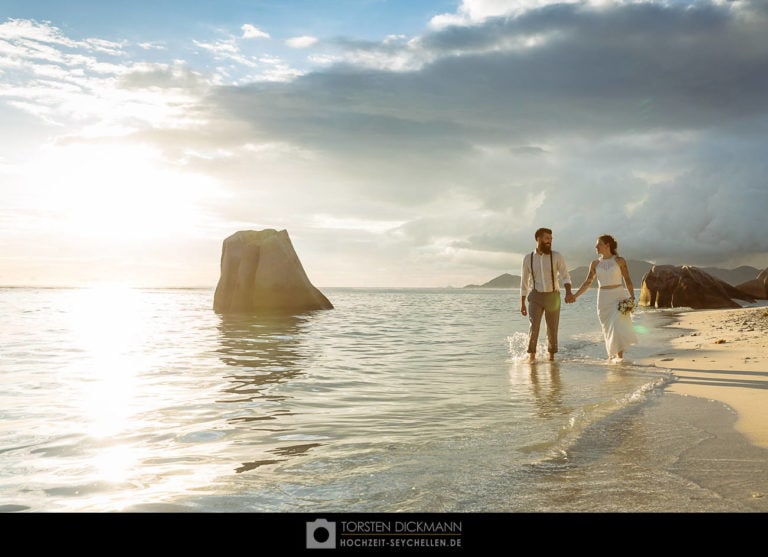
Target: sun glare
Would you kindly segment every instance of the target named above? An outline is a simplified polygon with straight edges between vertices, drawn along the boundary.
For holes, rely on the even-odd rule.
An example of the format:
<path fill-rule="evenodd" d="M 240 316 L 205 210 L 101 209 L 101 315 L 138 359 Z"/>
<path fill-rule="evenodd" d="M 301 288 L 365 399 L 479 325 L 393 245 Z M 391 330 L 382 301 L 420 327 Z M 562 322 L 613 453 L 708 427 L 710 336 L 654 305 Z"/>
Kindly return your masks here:
<path fill-rule="evenodd" d="M 77 144 L 51 147 L 44 160 L 35 166 L 35 186 L 43 191 L 38 197 L 38 209 L 51 227 L 60 233 L 73 235 L 77 237 L 129 241 L 144 241 L 195 228 L 204 220 L 204 201 L 216 195 L 216 187 L 212 180 L 200 175 L 189 174 L 165 161 L 157 151 L 142 146 L 110 144 L 106 145 Z"/>
<path fill-rule="evenodd" d="M 70 363 L 61 370 L 63 387 L 72 390 L 65 398 L 71 402 L 70 419 L 59 425 L 71 433 L 87 436 L 90 440 L 85 444 L 93 474 L 99 481 L 120 486 L 114 490 L 98 490 L 71 500 L 72 510 L 95 509 L 119 510 L 144 502 L 162 501 L 170 496 L 201 485 L 207 485 L 224 469 L 230 469 L 227 461 L 216 467 L 205 466 L 181 474 L 171 458 L 147 447 L 142 441 L 146 436 L 161 435 L 165 426 L 162 409 L 177 393 L 174 386 L 161 379 L 163 366 L 154 346 L 157 341 L 153 324 L 158 319 L 153 307 L 153 294 L 117 283 L 103 283 L 68 291 L 67 319 L 65 326 L 69 331 Z M 180 453 L 197 451 L 196 443 L 181 446 Z"/>
<path fill-rule="evenodd" d="M 144 334 L 142 305 L 138 291 L 116 284 L 105 284 L 77 290 L 73 299 L 70 327 L 72 332 L 73 347 L 84 355 L 78 362 L 78 368 L 73 371 L 78 379 L 75 383 L 82 391 L 79 397 L 85 428 L 91 436 L 102 438 L 115 434 L 125 429 L 132 415 L 136 410 L 133 398 L 140 373 L 146 366 L 141 348 Z"/>

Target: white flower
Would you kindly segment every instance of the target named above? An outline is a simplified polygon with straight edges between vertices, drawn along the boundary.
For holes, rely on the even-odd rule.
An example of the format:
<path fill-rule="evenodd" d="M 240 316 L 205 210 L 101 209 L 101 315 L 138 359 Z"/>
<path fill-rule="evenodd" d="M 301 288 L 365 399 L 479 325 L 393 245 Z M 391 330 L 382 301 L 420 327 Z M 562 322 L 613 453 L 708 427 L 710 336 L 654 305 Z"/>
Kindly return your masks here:
<path fill-rule="evenodd" d="M 624 315 L 626 315 L 633 312 L 636 306 L 634 298 L 626 298 L 628 299 L 621 300 L 618 304 L 618 311 Z"/>

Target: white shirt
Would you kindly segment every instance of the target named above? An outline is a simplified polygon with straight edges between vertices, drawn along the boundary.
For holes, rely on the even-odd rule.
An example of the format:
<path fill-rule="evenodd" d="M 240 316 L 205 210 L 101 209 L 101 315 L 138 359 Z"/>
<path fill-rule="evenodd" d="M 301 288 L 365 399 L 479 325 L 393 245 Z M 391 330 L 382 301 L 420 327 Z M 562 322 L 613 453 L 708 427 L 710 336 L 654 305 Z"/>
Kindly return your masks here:
<path fill-rule="evenodd" d="M 526 254 L 523 259 L 521 273 L 521 296 L 526 296 L 533 288 L 539 292 L 545 292 L 560 291 L 559 279 L 562 279 L 564 284 L 571 284 L 571 280 L 564 257 L 558 251 L 552 251 L 551 254 L 539 254 L 533 251 L 533 277 L 531 275 L 531 253 Z M 554 286 L 552 278 L 554 273 Z M 535 284 L 531 279 L 535 278 Z"/>

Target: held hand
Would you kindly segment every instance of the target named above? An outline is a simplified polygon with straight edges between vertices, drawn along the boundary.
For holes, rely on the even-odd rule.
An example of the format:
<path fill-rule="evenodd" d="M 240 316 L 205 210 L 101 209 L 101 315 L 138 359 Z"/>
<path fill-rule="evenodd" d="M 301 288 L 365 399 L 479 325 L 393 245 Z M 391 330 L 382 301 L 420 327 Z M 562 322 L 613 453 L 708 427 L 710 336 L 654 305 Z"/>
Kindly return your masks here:
<path fill-rule="evenodd" d="M 572 294 L 571 293 L 567 293 L 565 297 L 565 302 L 568 303 L 573 303 L 576 301 L 576 297 Z"/>

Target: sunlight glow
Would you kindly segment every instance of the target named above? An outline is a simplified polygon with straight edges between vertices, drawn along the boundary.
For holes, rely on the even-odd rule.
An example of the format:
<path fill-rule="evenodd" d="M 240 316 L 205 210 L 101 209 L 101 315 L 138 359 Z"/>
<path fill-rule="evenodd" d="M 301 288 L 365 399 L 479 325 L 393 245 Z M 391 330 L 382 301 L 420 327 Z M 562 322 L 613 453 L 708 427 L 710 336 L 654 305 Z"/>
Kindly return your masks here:
<path fill-rule="evenodd" d="M 80 494 L 68 502 L 72 510 L 118 511 L 146 502 L 167 501 L 171 494 L 183 493 L 198 486 L 208 485 L 218 476 L 232 470 L 229 461 L 182 472 L 161 453 L 149 449 L 142 440 L 147 436 L 165 435 L 169 443 L 173 443 L 174 431 L 166 431 L 163 410 L 169 399 L 179 395 L 173 376 L 159 372 L 169 367 L 158 354 L 155 324 L 160 315 L 153 311 L 153 293 L 127 287 L 119 283 L 103 283 L 69 291 L 66 324 L 70 334 L 70 363 L 62 371 L 62 384 L 74 391 L 65 397 L 72 401 L 71 418 L 63 425 L 69 434 L 82 434 L 90 438 L 82 449 L 90 453 L 89 462 L 97 482 L 114 484 L 114 491 L 108 487 Z M 176 458 L 180 462 L 200 449 L 197 442 L 183 443 Z"/>
<path fill-rule="evenodd" d="M 84 356 L 75 371 L 81 378 L 77 383 L 83 391 L 80 398 L 88 435 L 101 438 L 113 435 L 125 429 L 130 418 L 135 411 L 133 397 L 140 372 L 147 366 L 142 360 L 141 345 L 145 334 L 140 297 L 136 291 L 112 283 L 79 290 L 73 300 L 71 327 L 73 334 L 73 348 L 81 351 Z"/>
<path fill-rule="evenodd" d="M 96 475 L 104 481 L 119 483 L 125 481 L 130 475 L 130 470 L 137 465 L 140 460 L 136 447 L 122 446 L 111 447 L 102 449 L 91 461 L 93 465 L 97 470 Z"/>
<path fill-rule="evenodd" d="M 190 175 L 169 166 L 156 151 L 140 146 L 120 144 L 95 145 L 89 144 L 76 144 L 51 148 L 44 159 L 35 165 L 33 185 L 43 191 L 39 196 L 38 209 L 52 231 L 82 237 L 97 237 L 103 240 L 144 241 L 195 228 L 205 217 L 203 207 L 204 201 L 216 195 L 215 185 L 203 175 Z"/>
<path fill-rule="evenodd" d="M 319 228 L 328 229 L 361 230 L 373 233 L 380 233 L 397 228 L 406 223 L 403 221 L 390 221 L 384 220 L 380 221 L 355 218 L 338 218 L 328 215 L 315 215 L 312 225 Z"/>

